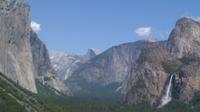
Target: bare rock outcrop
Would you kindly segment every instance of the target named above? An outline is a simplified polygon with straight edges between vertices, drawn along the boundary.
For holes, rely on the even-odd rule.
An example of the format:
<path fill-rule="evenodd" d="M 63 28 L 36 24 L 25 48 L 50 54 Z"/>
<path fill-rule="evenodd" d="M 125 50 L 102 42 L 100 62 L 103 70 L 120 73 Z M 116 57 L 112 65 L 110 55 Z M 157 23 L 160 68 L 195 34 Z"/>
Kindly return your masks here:
<path fill-rule="evenodd" d="M 171 53 L 175 55 L 180 58 L 184 56 L 184 55 L 191 54 L 195 54 L 199 56 L 200 56 L 200 23 L 189 18 L 184 18 L 186 17 L 179 19 L 176 23 L 175 27 L 172 31 L 169 37 L 168 41 L 168 45 Z"/>
<path fill-rule="evenodd" d="M 37 92 L 35 84 L 34 73 L 35 73 L 33 64 L 31 48 L 29 40 L 30 40 L 30 29 L 31 31 L 30 24 L 30 19 L 29 12 L 30 8 L 26 0 L 0 0 L 0 30 L 0 72 L 1 72 L 21 86 L 35 93 Z"/>

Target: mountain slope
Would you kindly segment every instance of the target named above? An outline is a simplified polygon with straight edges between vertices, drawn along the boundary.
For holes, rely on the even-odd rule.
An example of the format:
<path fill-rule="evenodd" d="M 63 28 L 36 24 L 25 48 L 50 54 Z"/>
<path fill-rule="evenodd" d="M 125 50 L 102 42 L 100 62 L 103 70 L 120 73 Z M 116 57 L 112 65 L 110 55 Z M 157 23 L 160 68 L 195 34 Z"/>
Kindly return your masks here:
<path fill-rule="evenodd" d="M 0 102 L 1 112 L 35 112 L 49 112 L 44 106 L 33 97 L 33 94 L 22 88 L 17 84 L 13 82 L 5 76 L 2 74 L 0 74 Z"/>
<path fill-rule="evenodd" d="M 125 87 L 126 94 L 125 101 L 131 104 L 143 102 L 147 102 L 158 107 L 163 101 L 167 100 L 162 98 L 166 97 L 166 91 L 170 92 L 168 96 L 169 101 L 172 99 L 176 99 L 186 103 L 190 102 L 196 93 L 200 91 L 199 84 L 200 79 L 199 68 L 200 68 L 199 63 L 200 63 L 199 58 L 199 50 L 200 44 L 198 44 L 200 41 L 200 24 L 192 19 L 186 18 L 182 18 L 178 20 L 174 29 L 170 35 L 169 40 L 162 43 L 163 44 L 157 44 L 160 42 L 153 44 L 149 44 L 144 47 L 141 54 L 140 53 L 139 59 L 131 66 L 136 66 L 131 69 L 131 71 L 129 75 L 129 79 Z M 172 85 L 168 91 L 168 85 Z M 171 76 L 173 81 L 169 82 Z"/>

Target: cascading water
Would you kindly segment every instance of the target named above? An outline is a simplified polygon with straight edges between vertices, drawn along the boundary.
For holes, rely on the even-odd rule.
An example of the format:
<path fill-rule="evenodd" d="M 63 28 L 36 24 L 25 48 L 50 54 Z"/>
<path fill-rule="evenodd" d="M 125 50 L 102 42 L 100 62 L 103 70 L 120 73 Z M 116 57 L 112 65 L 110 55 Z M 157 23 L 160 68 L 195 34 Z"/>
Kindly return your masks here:
<path fill-rule="evenodd" d="M 172 76 L 171 74 L 170 79 L 165 92 L 163 98 L 162 96 L 161 102 L 158 107 L 159 108 L 163 107 L 164 106 L 170 102 L 172 98 L 171 97 L 171 90 L 172 84 L 173 74 Z"/>

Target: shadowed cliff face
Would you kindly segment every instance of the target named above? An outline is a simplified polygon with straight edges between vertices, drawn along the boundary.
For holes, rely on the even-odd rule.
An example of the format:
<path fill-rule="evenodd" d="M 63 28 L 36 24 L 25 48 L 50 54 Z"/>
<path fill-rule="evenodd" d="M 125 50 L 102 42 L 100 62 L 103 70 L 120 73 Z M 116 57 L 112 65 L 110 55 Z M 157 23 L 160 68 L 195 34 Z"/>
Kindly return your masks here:
<path fill-rule="evenodd" d="M 35 32 L 31 31 L 31 36 L 30 40 L 32 53 L 34 67 L 36 72 L 35 77 L 35 78 L 40 80 L 41 82 L 46 83 L 52 87 L 53 88 L 59 91 L 59 92 L 63 92 L 67 94 L 71 94 L 70 93 L 67 87 L 65 86 L 64 81 L 60 79 L 60 78 L 52 66 L 50 60 L 48 51 L 44 43 L 40 40 Z"/>
<path fill-rule="evenodd" d="M 196 60 L 192 61 L 188 64 L 184 65 L 177 74 L 175 78 L 174 85 L 173 94 L 174 98 L 179 99 L 182 101 L 189 102 L 195 94 L 199 92 L 200 90 L 200 60 L 199 58 Z"/>
<path fill-rule="evenodd" d="M 29 7 L 25 0 L 1 0 L 0 3 L 0 33 L 0 71 L 5 74 L 11 79 L 23 87 L 33 92 L 37 92 L 35 85 L 34 74 L 34 69 L 30 44 L 29 39 L 30 41 L 30 26 Z"/>
<path fill-rule="evenodd" d="M 44 43 L 40 40 L 35 32 L 31 31 L 31 36 L 30 40 L 32 52 L 34 67 L 35 65 L 35 69 L 37 73 L 36 72 L 36 76 L 41 76 L 45 74 L 47 74 L 48 70 L 51 69 L 51 65 L 49 57 L 48 51 Z"/>
<path fill-rule="evenodd" d="M 191 100 L 195 93 L 200 91 L 199 85 L 200 80 L 199 67 L 200 33 L 200 24 L 193 20 L 186 18 L 180 18 L 177 22 L 175 27 L 169 37 L 168 41 L 161 43 L 160 42 L 152 44 L 148 44 L 143 48 L 139 57 L 137 61 L 133 63 L 131 71 L 129 75 L 128 74 L 129 79 L 124 86 L 125 90 L 125 101 L 131 104 L 136 103 L 144 102 L 148 102 L 153 105 L 160 105 L 157 103 L 161 102 L 162 97 L 166 90 L 165 89 L 167 85 L 166 83 L 168 80 L 170 75 L 174 74 L 174 78 L 172 82 L 172 91 L 171 89 L 172 98 L 179 99 L 179 100 L 187 102 Z"/>

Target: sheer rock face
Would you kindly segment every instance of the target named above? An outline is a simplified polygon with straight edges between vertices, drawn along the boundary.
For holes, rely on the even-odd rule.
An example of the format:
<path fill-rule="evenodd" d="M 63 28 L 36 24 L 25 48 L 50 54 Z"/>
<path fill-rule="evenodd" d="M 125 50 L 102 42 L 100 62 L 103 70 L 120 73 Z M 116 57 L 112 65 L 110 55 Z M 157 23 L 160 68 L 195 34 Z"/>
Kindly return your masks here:
<path fill-rule="evenodd" d="M 199 59 L 192 62 L 187 65 L 183 66 L 176 76 L 174 82 L 174 89 L 173 94 L 174 98 L 180 99 L 182 101 L 187 102 L 191 100 L 196 93 L 200 92 L 200 73 L 199 75 L 200 71 L 200 60 Z"/>
<path fill-rule="evenodd" d="M 121 83 L 125 80 L 129 70 L 130 70 L 131 65 L 131 61 L 132 62 L 137 59 L 140 53 L 140 50 L 145 42 L 140 42 L 139 40 L 139 42 L 123 44 L 118 46 L 115 46 L 111 48 L 81 65 L 74 71 L 72 76 L 66 81 L 68 86 L 71 88 L 73 92 L 77 92 L 82 90 L 85 83 L 86 84 L 91 84 L 100 86 L 104 87 L 117 83 L 121 85 Z M 86 89 L 88 88 L 83 88 Z"/>
<path fill-rule="evenodd" d="M 165 90 L 166 84 L 168 80 L 170 75 L 174 74 L 173 83 L 173 87 L 171 91 L 172 97 L 186 102 L 190 101 L 196 92 L 200 92 L 200 76 L 199 72 L 200 63 L 199 65 L 200 43 L 200 23 L 197 22 L 191 19 L 185 18 L 180 18 L 177 22 L 175 27 L 169 37 L 168 41 L 162 42 L 158 42 L 153 44 L 149 44 L 145 45 L 137 61 L 133 62 L 132 68 L 129 73 L 127 83 L 126 81 L 123 87 L 125 92 L 125 101 L 130 104 L 144 102 L 148 102 L 153 105 L 158 103 Z"/>
<path fill-rule="evenodd" d="M 30 40 L 32 52 L 33 59 L 33 63 L 35 68 L 36 73 L 35 78 L 40 79 L 40 81 L 41 81 L 48 84 L 49 85 L 53 88 L 61 92 L 64 92 L 68 94 L 69 92 L 67 88 L 64 83 L 64 81 L 59 78 L 58 75 L 51 65 L 51 64 L 48 51 L 44 43 L 38 38 L 37 34 L 32 31 L 31 32 L 31 36 Z"/>
<path fill-rule="evenodd" d="M 191 19 L 187 18 L 182 18 L 178 20 L 175 27 L 170 35 L 168 42 L 169 48 L 170 48 L 170 52 L 180 58 L 187 54 L 195 54 L 199 56 L 200 56 L 200 23 L 197 22 Z"/>
<path fill-rule="evenodd" d="M 166 84 L 170 75 L 172 75 L 170 73 L 166 72 L 165 67 L 162 65 L 165 63 L 169 63 L 174 62 L 177 66 L 181 64 L 175 57 L 170 54 L 167 50 L 163 49 L 163 46 L 158 43 L 149 43 L 144 46 L 138 59 L 138 60 L 133 63 L 131 71 L 130 71 L 128 80 L 123 88 L 127 88 L 123 91 L 125 91 L 125 101 L 130 104 L 134 104 L 138 103 L 147 102 L 153 105 L 156 105 L 159 101 L 165 90 Z M 161 44 L 166 44 L 164 43 L 163 43 Z"/>
<path fill-rule="evenodd" d="M 37 92 L 35 84 L 34 75 L 34 69 L 30 44 L 29 39 L 30 41 L 30 24 L 29 9 L 30 9 L 25 0 L 1 0 L 0 3 L 0 33 L 0 72 L 4 73 L 5 74 L 11 79 L 23 87 L 31 91 L 36 93 Z"/>
<path fill-rule="evenodd" d="M 48 70 L 51 69 L 51 64 L 49 58 L 48 51 L 45 45 L 46 44 L 42 44 L 44 43 L 40 40 L 35 32 L 31 31 L 31 36 L 30 40 L 32 51 L 33 61 L 35 68 L 37 72 L 37 76 L 42 76 L 46 74 L 47 74 Z"/>

